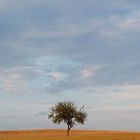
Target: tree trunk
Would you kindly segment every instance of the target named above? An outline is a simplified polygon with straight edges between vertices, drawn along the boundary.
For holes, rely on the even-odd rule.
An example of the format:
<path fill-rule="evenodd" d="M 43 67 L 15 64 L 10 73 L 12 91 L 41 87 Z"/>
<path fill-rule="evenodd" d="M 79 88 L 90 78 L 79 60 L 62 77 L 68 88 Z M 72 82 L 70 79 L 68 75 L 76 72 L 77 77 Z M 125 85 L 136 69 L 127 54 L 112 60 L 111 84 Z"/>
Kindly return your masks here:
<path fill-rule="evenodd" d="M 67 132 L 67 136 L 69 136 L 69 133 L 71 128 L 68 126 Z"/>

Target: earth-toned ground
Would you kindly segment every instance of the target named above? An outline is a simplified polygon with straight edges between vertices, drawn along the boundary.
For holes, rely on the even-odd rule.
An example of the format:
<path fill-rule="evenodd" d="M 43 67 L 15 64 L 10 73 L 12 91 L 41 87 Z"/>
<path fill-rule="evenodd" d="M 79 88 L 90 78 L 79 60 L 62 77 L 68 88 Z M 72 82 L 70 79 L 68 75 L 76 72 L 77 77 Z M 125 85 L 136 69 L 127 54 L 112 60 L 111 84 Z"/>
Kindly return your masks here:
<path fill-rule="evenodd" d="M 140 132 L 136 132 L 120 131 L 105 131 L 87 130 L 72 130 L 70 131 L 70 135 L 68 138 L 66 135 L 66 130 L 59 130 L 49 129 L 45 129 L 43 130 L 32 130 L 14 131 L 0 131 L 0 140 L 140 140 Z"/>

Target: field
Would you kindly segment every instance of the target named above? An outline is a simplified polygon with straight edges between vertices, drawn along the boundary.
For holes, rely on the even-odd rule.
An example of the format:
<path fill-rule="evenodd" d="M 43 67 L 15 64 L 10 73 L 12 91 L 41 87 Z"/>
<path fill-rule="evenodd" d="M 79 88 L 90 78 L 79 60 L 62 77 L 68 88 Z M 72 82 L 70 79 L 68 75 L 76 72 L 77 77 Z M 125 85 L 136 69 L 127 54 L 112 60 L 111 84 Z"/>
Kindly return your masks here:
<path fill-rule="evenodd" d="M 140 140 L 140 132 L 136 132 L 118 131 L 105 131 L 87 130 L 72 130 L 69 137 L 66 136 L 66 131 L 64 130 L 56 130 L 50 129 L 52 130 L 46 129 L 42 130 L 36 130 L 12 131 L 0 131 L 0 140 Z"/>

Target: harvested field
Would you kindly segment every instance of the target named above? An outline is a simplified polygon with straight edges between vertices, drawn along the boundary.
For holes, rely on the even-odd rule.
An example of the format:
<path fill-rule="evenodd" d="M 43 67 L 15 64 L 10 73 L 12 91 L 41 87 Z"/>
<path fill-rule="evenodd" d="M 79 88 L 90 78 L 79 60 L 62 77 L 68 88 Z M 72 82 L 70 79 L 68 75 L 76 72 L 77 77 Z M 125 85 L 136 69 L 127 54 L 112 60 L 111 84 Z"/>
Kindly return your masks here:
<path fill-rule="evenodd" d="M 66 130 L 59 130 L 49 129 L 45 129 L 43 130 L 32 130 L 14 131 L 0 131 L 0 140 L 140 140 L 140 132 L 136 132 L 118 131 L 105 131 L 87 130 L 72 130 L 69 137 L 66 136 Z"/>

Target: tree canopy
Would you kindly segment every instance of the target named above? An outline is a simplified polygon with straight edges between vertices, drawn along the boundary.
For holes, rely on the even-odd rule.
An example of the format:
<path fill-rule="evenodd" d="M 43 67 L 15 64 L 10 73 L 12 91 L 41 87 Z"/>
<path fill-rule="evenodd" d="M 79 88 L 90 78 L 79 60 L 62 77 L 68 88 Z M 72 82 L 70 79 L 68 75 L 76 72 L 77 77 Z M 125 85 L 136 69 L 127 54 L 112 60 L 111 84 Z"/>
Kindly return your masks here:
<path fill-rule="evenodd" d="M 82 107 L 78 110 L 77 106 L 73 103 L 75 102 L 67 101 L 63 101 L 65 102 L 59 102 L 54 106 L 50 109 L 50 113 L 48 117 L 54 122 L 52 123 L 61 124 L 59 123 L 63 122 L 67 124 L 67 134 L 69 137 L 69 132 L 71 128 L 75 126 L 78 122 L 80 124 L 84 124 L 84 123 L 87 117 L 87 113 L 84 111 L 84 107 Z"/>

